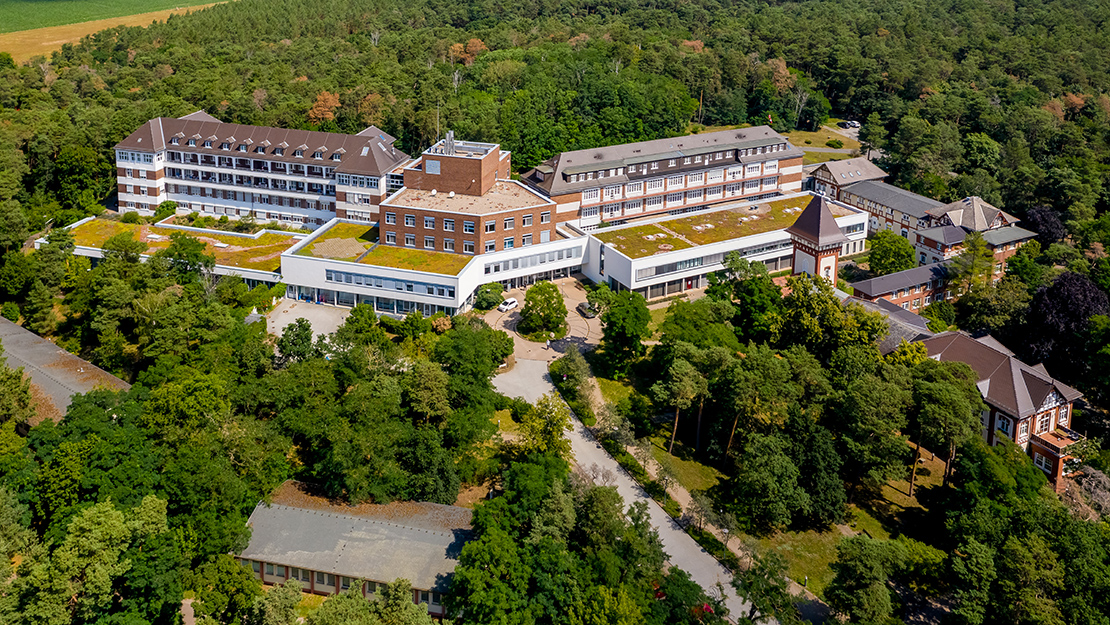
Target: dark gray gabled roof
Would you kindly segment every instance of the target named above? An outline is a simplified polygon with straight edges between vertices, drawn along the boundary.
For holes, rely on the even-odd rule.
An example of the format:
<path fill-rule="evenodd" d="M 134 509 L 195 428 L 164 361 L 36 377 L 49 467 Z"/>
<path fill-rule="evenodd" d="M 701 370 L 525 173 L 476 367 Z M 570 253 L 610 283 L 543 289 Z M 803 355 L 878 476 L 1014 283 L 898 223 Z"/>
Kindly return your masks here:
<path fill-rule="evenodd" d="M 793 224 L 784 230 L 791 235 L 816 243 L 819 248 L 849 241 L 838 226 L 826 200 L 823 196 L 814 196 Z"/>
<path fill-rule="evenodd" d="M 251 532 L 249 544 L 238 556 L 245 559 L 300 568 L 375 582 L 391 582 L 398 578 L 407 578 L 415 589 L 446 592 L 463 545 L 471 536 L 471 509 L 424 502 L 396 502 L 385 504 L 340 505 L 307 494 L 302 485 L 286 481 L 272 497 L 274 503 L 259 502 L 248 521 Z"/>
<path fill-rule="evenodd" d="M 836 161 L 829 161 L 820 165 L 819 169 L 825 169 L 833 180 L 839 185 L 848 184 L 860 181 L 875 180 L 881 180 L 886 177 L 887 173 L 863 156 L 854 158 Z"/>
<path fill-rule="evenodd" d="M 924 238 L 939 242 L 945 245 L 956 245 L 964 241 L 967 235 L 967 231 L 961 227 L 950 225 L 945 225 L 919 230 L 918 234 Z"/>
<path fill-rule="evenodd" d="M 1020 220 L 1002 211 L 977 196 L 970 196 L 938 208 L 930 209 L 929 214 L 935 218 L 946 217 L 953 225 L 962 227 L 968 230 L 984 231 L 989 229 L 1012 224 Z"/>
<path fill-rule="evenodd" d="M 862 198 L 920 219 L 927 217 L 926 211 L 943 206 L 940 202 L 880 181 L 864 181 L 844 186 L 841 192 L 847 192 Z"/>
<path fill-rule="evenodd" d="M 934 280 L 946 280 L 948 275 L 948 267 L 950 260 L 942 263 L 937 263 L 915 267 L 907 270 L 856 282 L 849 285 L 856 291 L 869 298 L 875 298 L 902 289 L 911 288 L 916 285 L 926 284 Z"/>
<path fill-rule="evenodd" d="M 1050 377 L 1042 365 L 1030 366 L 1014 357 L 1009 350 L 999 350 L 1000 344 L 992 338 L 983 337 L 990 340 L 977 340 L 961 332 L 946 332 L 924 340 L 930 357 L 943 361 L 955 361 L 967 363 L 979 376 L 979 389 L 985 401 L 1015 417 L 1022 418 L 1038 413 L 1055 391 L 1066 401 L 1073 401 L 1083 396 L 1079 391 Z"/>
<path fill-rule="evenodd" d="M 982 233 L 983 239 L 990 245 L 997 247 L 1020 241 L 1031 239 L 1036 237 L 1037 233 L 1031 231 L 1017 226 L 1009 226 L 986 231 Z"/>
<path fill-rule="evenodd" d="M 22 367 L 31 380 L 37 413 L 31 422 L 36 423 L 46 419 L 59 420 L 65 415 L 74 395 L 86 393 L 101 388 L 112 390 L 127 390 L 131 385 L 105 371 L 6 319 L 0 317 L 0 341 L 8 366 L 14 368 Z"/>
<path fill-rule="evenodd" d="M 901 344 L 903 340 L 910 343 L 934 336 L 928 328 L 928 319 L 900 307 L 885 299 L 881 299 L 874 302 L 853 296 L 843 300 L 843 304 L 855 303 L 869 311 L 878 312 L 884 316 L 888 324 L 888 331 L 879 342 L 879 349 L 881 354 L 885 355 L 897 349 Z"/>

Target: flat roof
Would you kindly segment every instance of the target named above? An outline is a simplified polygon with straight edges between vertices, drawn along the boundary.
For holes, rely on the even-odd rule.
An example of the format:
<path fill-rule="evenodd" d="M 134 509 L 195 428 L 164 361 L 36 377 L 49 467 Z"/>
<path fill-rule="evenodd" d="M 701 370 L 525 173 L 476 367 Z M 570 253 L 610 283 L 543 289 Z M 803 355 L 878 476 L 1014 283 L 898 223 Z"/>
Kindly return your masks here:
<path fill-rule="evenodd" d="M 247 236 L 238 236 L 217 230 L 205 230 L 201 232 L 168 228 L 158 225 L 130 223 L 109 219 L 98 218 L 75 226 L 71 229 L 75 243 L 90 248 L 103 248 L 104 242 L 123 232 L 131 232 L 135 239 L 148 245 L 146 255 L 170 247 L 170 233 L 181 232 L 205 243 L 205 253 L 215 255 L 215 264 L 277 273 L 281 270 L 281 253 L 290 248 L 304 237 L 274 232 L 265 232 L 254 238 Z"/>
<path fill-rule="evenodd" d="M 380 243 L 378 226 L 372 224 L 341 221 L 323 227 L 297 251 L 295 255 L 334 260 L 338 261 L 456 276 L 475 256 L 471 255 L 404 247 Z"/>
<path fill-rule="evenodd" d="M 47 419 L 58 421 L 65 415 L 74 395 L 86 393 L 99 388 L 114 390 L 125 390 L 130 388 L 129 384 L 50 342 L 4 318 L 0 318 L 0 340 L 8 366 L 14 368 L 24 367 L 24 375 L 30 376 L 32 397 L 37 411 L 30 423 L 36 424 Z"/>
<path fill-rule="evenodd" d="M 412 208 L 434 210 L 446 212 L 481 215 L 533 207 L 552 206 L 553 202 L 515 181 L 497 180 L 487 193 L 482 196 L 437 192 L 432 196 L 432 191 L 407 188 L 403 189 L 382 203 L 381 207 Z"/>
<path fill-rule="evenodd" d="M 670 218 L 647 224 L 606 228 L 591 232 L 590 234 L 630 258 L 634 259 L 702 245 L 706 245 L 787 228 L 794 223 L 814 196 L 807 194 L 798 196 L 767 201 L 730 203 L 702 212 Z M 850 208 L 829 201 L 828 205 L 835 218 L 855 214 Z"/>
<path fill-rule="evenodd" d="M 143 224 L 129 224 L 115 219 L 97 218 L 71 228 L 77 246 L 100 248 L 110 238 L 121 233 L 132 232 L 135 239 L 147 244 L 146 255 L 169 246 L 171 233 L 180 232 L 206 243 L 206 253 L 214 256 L 217 265 L 273 272 L 280 271 L 280 255 L 299 241 L 304 235 L 264 232 L 255 238 L 235 235 L 215 230 L 196 231 Z"/>
<path fill-rule="evenodd" d="M 250 516 L 251 539 L 238 557 L 378 582 L 391 582 L 398 578 L 407 578 L 415 589 L 447 591 L 463 544 L 471 538 L 471 511 L 461 507 L 422 502 L 399 502 L 350 506 L 308 494 L 302 485 L 286 481 L 273 496 L 271 505 L 261 501 Z"/>

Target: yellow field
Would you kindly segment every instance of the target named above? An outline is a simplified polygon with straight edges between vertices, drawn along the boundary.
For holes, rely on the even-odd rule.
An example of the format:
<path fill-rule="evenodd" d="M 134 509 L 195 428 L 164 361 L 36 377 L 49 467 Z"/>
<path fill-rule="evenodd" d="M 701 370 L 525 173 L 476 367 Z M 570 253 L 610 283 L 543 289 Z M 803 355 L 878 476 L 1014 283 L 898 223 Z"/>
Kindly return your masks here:
<path fill-rule="evenodd" d="M 219 3 L 208 4 L 153 12 L 65 25 L 0 34 L 0 51 L 9 52 L 17 63 L 29 60 L 36 56 L 48 56 L 54 51 L 61 49 L 62 45 L 79 41 L 83 37 L 110 28 L 122 25 L 131 26 L 146 26 L 156 21 L 165 21 L 170 15 L 187 13 L 209 7 Z"/>

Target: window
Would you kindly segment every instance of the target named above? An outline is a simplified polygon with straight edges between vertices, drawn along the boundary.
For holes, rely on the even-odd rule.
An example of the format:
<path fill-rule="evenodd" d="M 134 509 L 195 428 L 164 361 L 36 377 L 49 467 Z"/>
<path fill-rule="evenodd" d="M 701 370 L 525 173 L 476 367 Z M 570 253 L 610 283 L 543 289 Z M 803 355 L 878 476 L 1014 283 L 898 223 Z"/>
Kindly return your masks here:
<path fill-rule="evenodd" d="M 1023 420 L 1020 424 L 1018 428 L 1019 438 L 1020 440 L 1017 442 L 1021 442 L 1028 434 L 1029 423 L 1028 420 Z"/>
<path fill-rule="evenodd" d="M 260 154 L 264 154 L 265 150 L 264 146 L 257 146 L 254 151 L 255 153 Z"/>
<path fill-rule="evenodd" d="M 321 585 L 325 583 L 325 574 L 321 572 L 317 572 L 316 575 L 316 583 Z"/>
<path fill-rule="evenodd" d="M 486 241 L 484 245 L 484 250 L 486 253 L 495 251 L 495 241 Z"/>
<path fill-rule="evenodd" d="M 404 225 L 407 227 L 415 227 L 416 219 L 414 215 L 405 215 L 404 220 Z"/>
<path fill-rule="evenodd" d="M 222 142 L 220 148 L 222 150 L 230 150 L 230 144 L 227 142 Z"/>
<path fill-rule="evenodd" d="M 658 162 L 652 162 L 651 165 L 651 169 L 654 170 L 658 169 Z"/>
<path fill-rule="evenodd" d="M 496 225 L 495 221 L 488 221 L 484 223 L 484 231 L 487 233 L 491 233 L 495 232 Z"/>
<path fill-rule="evenodd" d="M 385 239 L 387 244 L 396 244 L 396 233 L 392 232 L 386 232 L 385 235 Z"/>
<path fill-rule="evenodd" d="M 503 230 L 510 230 L 514 229 L 514 218 L 504 218 L 504 225 Z"/>
<path fill-rule="evenodd" d="M 283 156 L 284 154 L 284 148 L 280 147 L 278 147 L 273 150 L 273 154 L 277 156 Z"/>
<path fill-rule="evenodd" d="M 455 249 L 455 243 L 453 239 L 444 239 L 443 244 L 443 250 L 446 251 L 453 252 Z"/>
<path fill-rule="evenodd" d="M 391 225 L 396 223 L 396 214 L 388 211 L 385 215 L 385 223 Z"/>
<path fill-rule="evenodd" d="M 521 238 L 522 242 L 522 246 L 527 246 L 532 245 L 533 239 L 533 234 L 524 234 Z"/>
<path fill-rule="evenodd" d="M 274 569 L 274 565 L 269 563 L 267 563 L 265 569 L 266 567 L 266 575 L 271 575 L 271 576 L 275 574 Z"/>
<path fill-rule="evenodd" d="M 341 582 L 341 590 L 346 590 L 350 588 L 351 582 L 351 578 L 344 576 L 340 578 Z"/>
<path fill-rule="evenodd" d="M 1047 432 L 1049 428 L 1051 420 L 1051 413 L 1045 413 L 1037 416 L 1037 420 L 1036 433 L 1040 433 Z"/>
<path fill-rule="evenodd" d="M 1065 405 L 1060 407 L 1059 412 L 1058 422 L 1060 426 L 1066 427 L 1068 423 L 1069 409 L 1069 405 Z"/>
<path fill-rule="evenodd" d="M 125 171 L 126 178 L 127 177 L 133 177 L 133 171 L 131 168 L 127 168 Z"/>
<path fill-rule="evenodd" d="M 463 252 L 469 254 L 473 254 L 475 250 L 475 246 L 474 242 L 470 241 L 464 241 L 463 246 Z"/>
<path fill-rule="evenodd" d="M 475 222 L 471 221 L 463 221 L 463 230 L 464 234 L 475 234 Z"/>
<path fill-rule="evenodd" d="M 455 224 L 454 219 L 443 219 L 443 227 L 444 231 L 449 232 L 455 232 Z"/>
<path fill-rule="evenodd" d="M 294 157 L 298 158 L 302 158 L 304 151 L 300 149 L 296 149 L 294 152 Z"/>
<path fill-rule="evenodd" d="M 320 160 L 323 158 L 323 154 L 319 151 L 314 151 L 312 157 L 313 159 Z"/>
<path fill-rule="evenodd" d="M 414 234 L 407 233 L 405 236 L 405 246 L 411 247 L 415 247 L 416 239 Z"/>
<path fill-rule="evenodd" d="M 997 419 L 997 429 L 1008 436 L 1011 435 L 1011 420 L 1005 417 L 999 416 Z"/>
<path fill-rule="evenodd" d="M 179 145 L 179 140 L 177 137 L 173 137 L 170 142 L 172 146 L 173 145 Z"/>
<path fill-rule="evenodd" d="M 691 164 L 692 160 L 691 157 L 685 157 L 683 160 L 683 164 L 686 165 L 687 165 Z"/>
<path fill-rule="evenodd" d="M 248 146 L 245 144 L 240 144 L 236 147 L 238 151 L 244 153 L 248 151 Z"/>
<path fill-rule="evenodd" d="M 596 188 L 591 189 L 583 190 L 582 195 L 583 201 L 597 201 L 600 196 L 600 190 Z"/>
<path fill-rule="evenodd" d="M 435 248 L 435 238 L 431 236 L 424 236 L 424 248 L 434 250 Z"/>
<path fill-rule="evenodd" d="M 674 167 L 676 164 L 676 160 L 674 159 L 669 159 L 668 163 L 668 167 Z"/>
<path fill-rule="evenodd" d="M 550 222 L 550 212 L 542 212 L 540 218 L 540 223 L 542 224 L 546 224 Z"/>
<path fill-rule="evenodd" d="M 527 227 L 532 226 L 533 222 L 533 216 L 530 214 L 522 216 L 522 227 Z"/>
<path fill-rule="evenodd" d="M 1043 471 L 1050 474 L 1052 471 L 1052 463 L 1047 457 L 1040 454 L 1041 453 L 1034 452 L 1034 464 Z"/>
<path fill-rule="evenodd" d="M 424 229 L 435 229 L 435 218 L 426 216 L 424 218 Z"/>
<path fill-rule="evenodd" d="M 251 565 L 252 570 L 256 575 L 260 573 L 260 563 L 256 561 L 251 561 L 250 565 Z"/>
<path fill-rule="evenodd" d="M 503 249 L 514 249 L 514 237 L 506 237 L 503 242 Z"/>
<path fill-rule="evenodd" d="M 333 161 L 340 161 L 341 159 L 341 154 L 337 152 L 331 155 L 330 159 Z"/>

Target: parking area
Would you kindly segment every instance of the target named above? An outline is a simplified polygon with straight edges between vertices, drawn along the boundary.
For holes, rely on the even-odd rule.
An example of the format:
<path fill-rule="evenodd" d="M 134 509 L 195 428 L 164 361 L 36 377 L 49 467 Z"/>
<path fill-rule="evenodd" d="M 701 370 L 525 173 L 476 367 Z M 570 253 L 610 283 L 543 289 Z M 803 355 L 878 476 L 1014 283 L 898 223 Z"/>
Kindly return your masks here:
<path fill-rule="evenodd" d="M 504 330 L 513 337 L 515 347 L 514 354 L 517 360 L 534 360 L 551 361 L 562 355 L 571 344 L 577 345 L 580 351 L 592 350 L 599 344 L 602 333 L 600 318 L 585 319 L 577 312 L 576 307 L 580 302 L 586 301 L 587 292 L 582 282 L 574 277 L 558 279 L 554 281 L 562 293 L 568 312 L 567 318 L 568 326 L 567 336 L 550 344 L 532 342 L 525 339 L 516 332 L 516 327 L 520 320 L 520 310 L 524 305 L 526 289 L 518 288 L 506 292 L 504 298 L 516 298 L 520 303 L 519 308 L 503 313 L 494 309 L 485 314 L 483 319 L 494 328 Z"/>
<path fill-rule="evenodd" d="M 285 327 L 293 322 L 298 318 L 305 318 L 312 326 L 314 335 L 334 333 L 344 322 L 351 309 L 288 299 L 282 299 L 274 310 L 266 315 L 268 333 L 275 335 L 280 335 Z"/>

